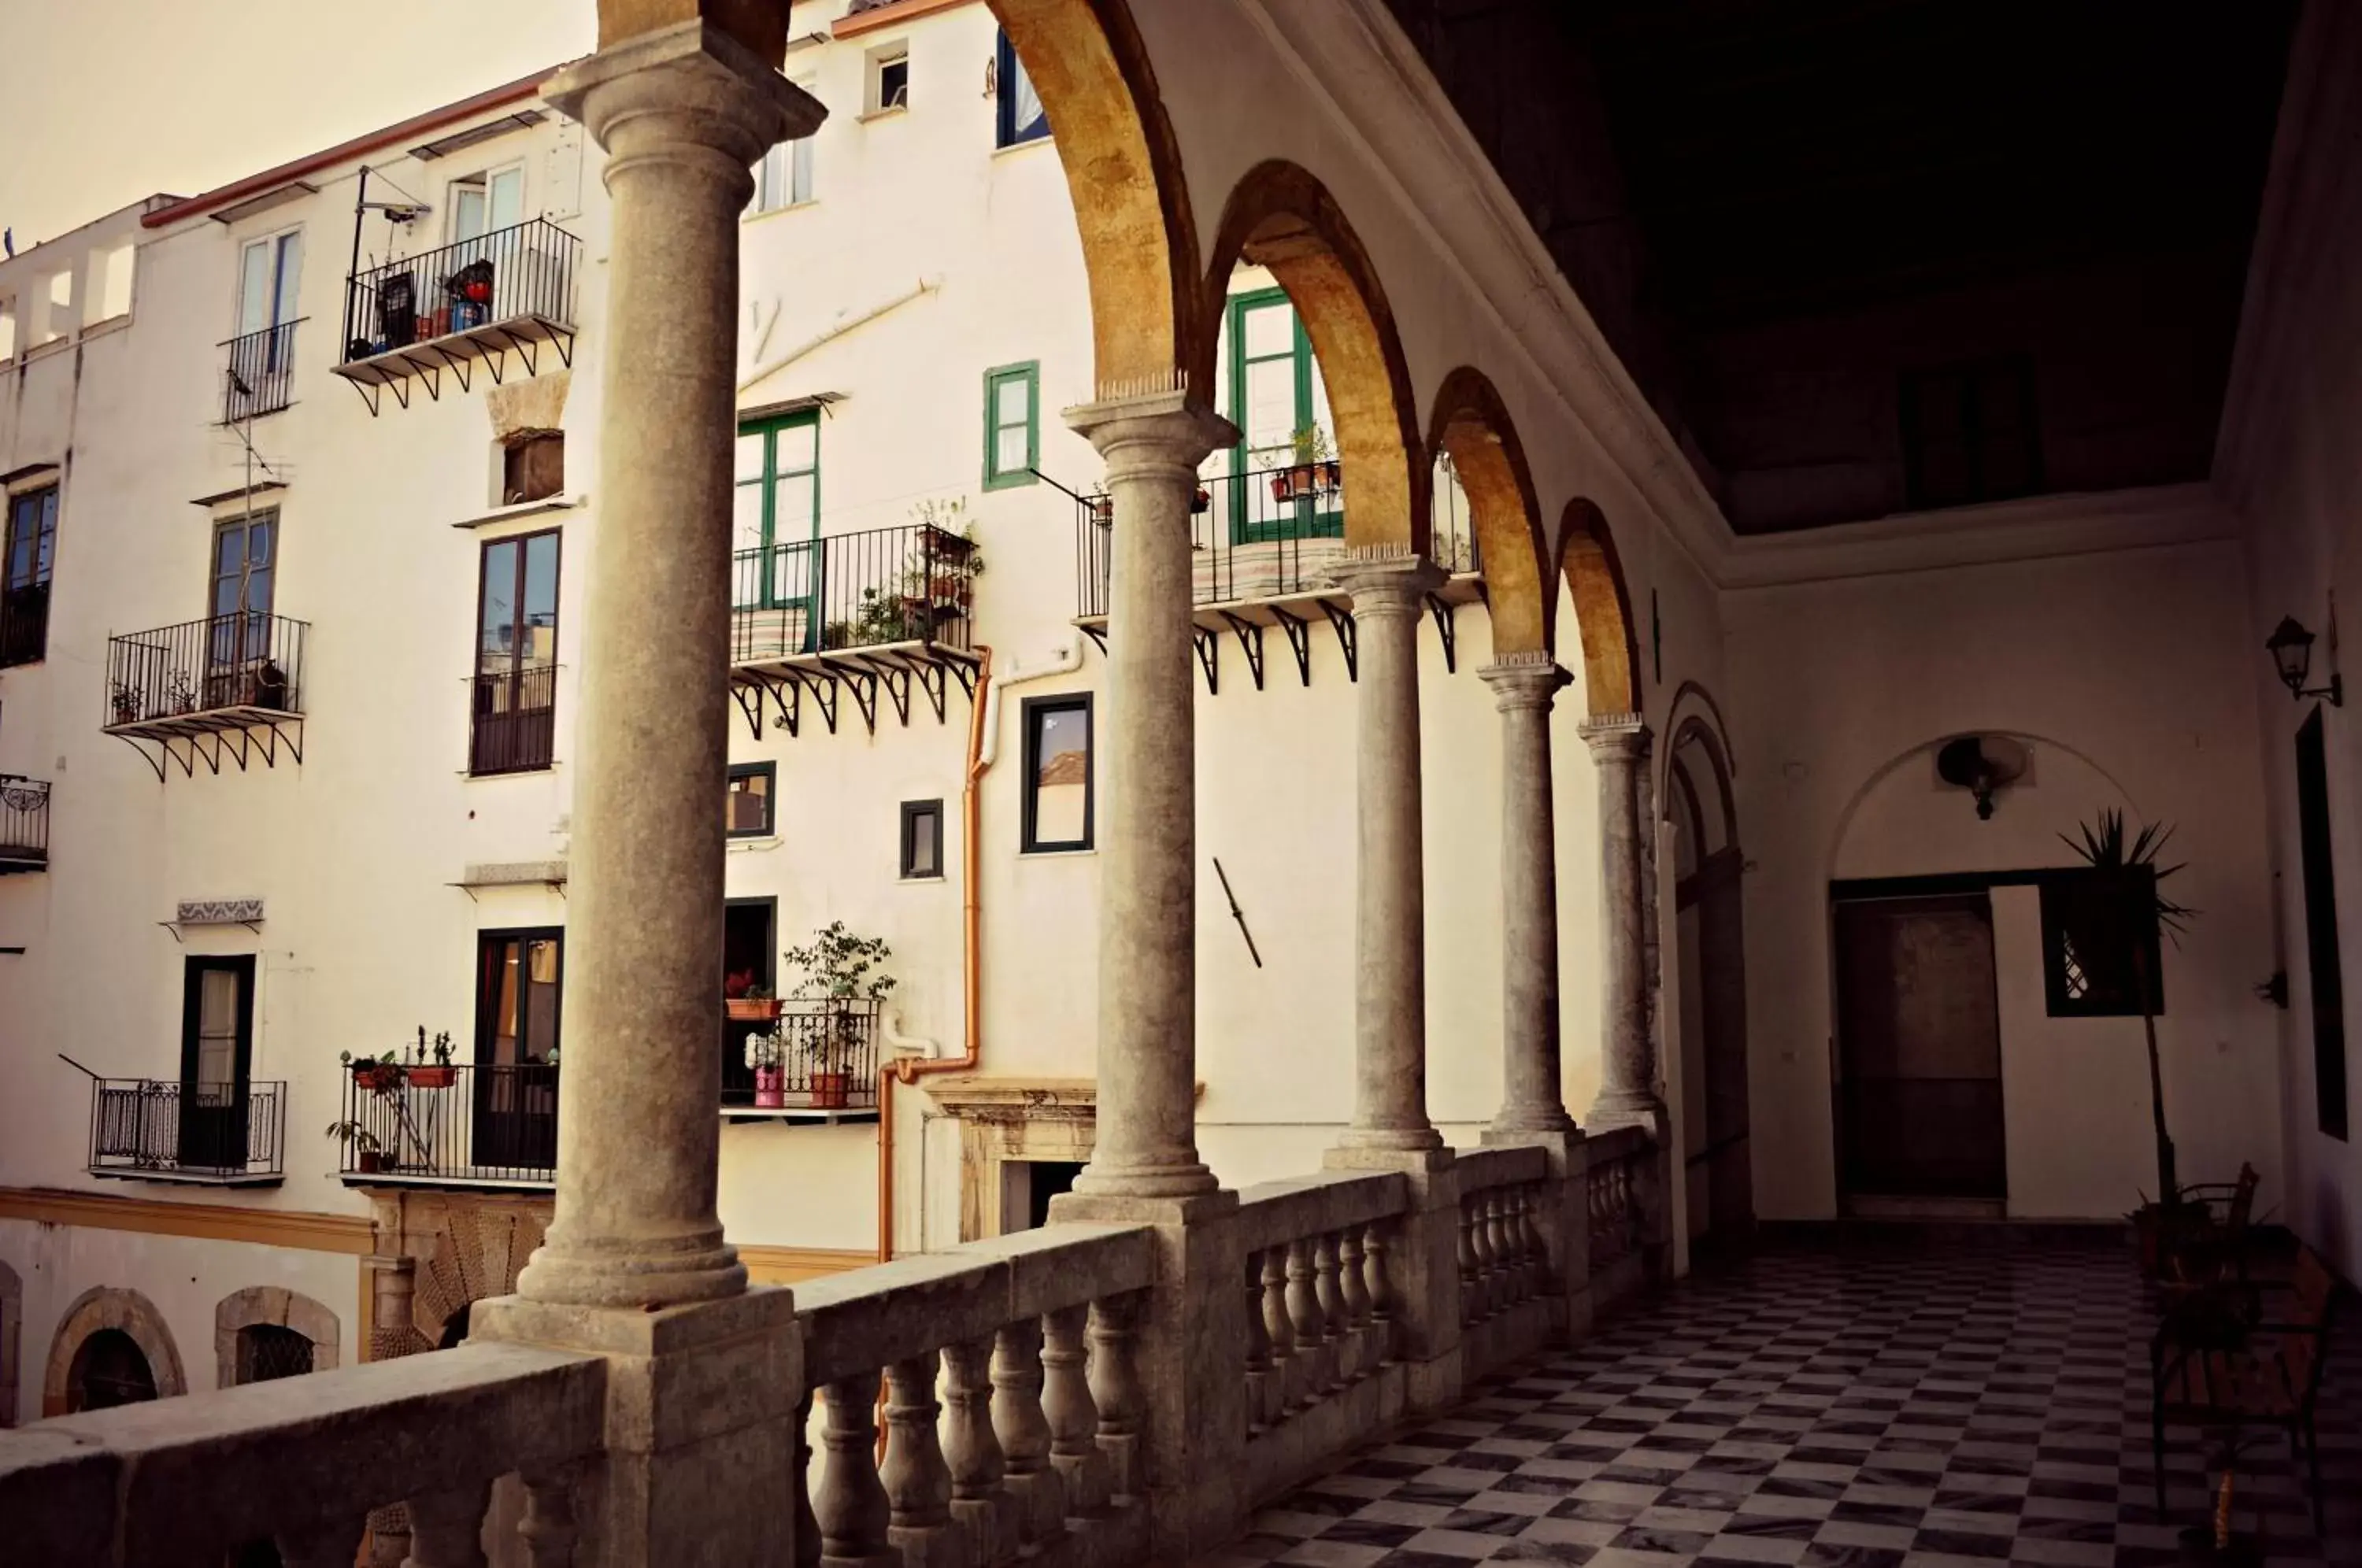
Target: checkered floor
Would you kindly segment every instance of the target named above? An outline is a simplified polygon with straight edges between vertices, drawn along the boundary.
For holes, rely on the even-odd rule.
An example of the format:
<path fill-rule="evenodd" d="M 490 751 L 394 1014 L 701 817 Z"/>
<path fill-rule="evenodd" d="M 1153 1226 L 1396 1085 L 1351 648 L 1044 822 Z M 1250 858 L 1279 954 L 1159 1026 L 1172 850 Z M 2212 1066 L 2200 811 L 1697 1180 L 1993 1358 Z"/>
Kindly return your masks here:
<path fill-rule="evenodd" d="M 1356 1456 L 1256 1516 L 1253 1533 L 1198 1568 L 1256 1568 L 1270 1562 L 1343 1568 L 1461 1568 L 1475 1560 L 1544 1560 L 1606 1568 L 1803 1563 L 1807 1568 L 2156 1568 L 2180 1561 L 2177 1527 L 2212 1517 L 2204 1441 L 2194 1430 L 2169 1430 L 2167 1516 L 2153 1508 L 2147 1353 L 2154 1316 L 2127 1252 L 2021 1246 L 1945 1252 L 1769 1250 L 1643 1302 L 1577 1351 L 1552 1354 L 1474 1391 L 1465 1406 Z M 2330 1528 L 2320 1539 L 2281 1440 L 2267 1436 L 2241 1466 L 2238 1528 L 2246 1531 L 2259 1503 L 2268 1568 L 2362 1563 L 2362 1333 L 2350 1323 L 2333 1338 L 2320 1428 Z"/>

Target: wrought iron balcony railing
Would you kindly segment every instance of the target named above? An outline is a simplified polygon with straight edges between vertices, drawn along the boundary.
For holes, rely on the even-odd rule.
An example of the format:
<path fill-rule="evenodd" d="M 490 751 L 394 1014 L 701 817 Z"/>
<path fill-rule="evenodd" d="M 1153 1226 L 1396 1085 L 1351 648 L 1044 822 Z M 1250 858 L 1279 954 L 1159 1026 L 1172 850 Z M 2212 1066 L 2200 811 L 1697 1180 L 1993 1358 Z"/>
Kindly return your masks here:
<path fill-rule="evenodd" d="M 237 613 L 109 638 L 106 730 L 178 734 L 302 714 L 303 646 L 309 626 L 304 622 L 265 613 Z"/>
<path fill-rule="evenodd" d="M 0 874 L 18 870 L 37 870 L 47 867 L 50 783 L 0 773 Z"/>
<path fill-rule="evenodd" d="M 352 1182 L 476 1184 L 496 1186 L 546 1186 L 553 1182 L 557 1150 L 558 1066 L 553 1062 L 505 1065 L 382 1065 L 350 1068 L 343 1089 L 343 1114 L 335 1130 L 342 1150 L 340 1174 Z"/>
<path fill-rule="evenodd" d="M 286 1086 L 281 1080 L 240 1085 L 129 1078 L 93 1078 L 88 1169 L 95 1176 L 137 1179 L 230 1185 L 270 1185 L 282 1179 Z"/>
<path fill-rule="evenodd" d="M 734 555 L 733 585 L 733 664 L 740 665 L 893 645 L 916 644 L 965 652 L 972 646 L 972 593 L 984 562 L 973 540 L 930 525 L 908 525 L 779 544 Z"/>
<path fill-rule="evenodd" d="M 541 666 L 494 673 L 481 673 L 470 678 L 470 774 L 483 776 L 547 768 L 553 761 L 556 666 Z"/>
<path fill-rule="evenodd" d="M 360 388 L 374 412 L 376 389 L 390 386 L 406 407 L 408 380 L 424 377 L 433 397 L 447 370 L 467 387 L 472 365 L 484 361 L 497 381 L 505 354 L 513 349 L 533 372 L 541 345 L 549 343 L 570 364 L 581 253 L 580 240 L 545 219 L 537 218 L 370 269 L 354 271 L 348 281 L 343 323 L 343 350 L 337 372 Z"/>
<path fill-rule="evenodd" d="M 289 321 L 237 337 L 219 346 L 226 351 L 223 423 L 227 425 L 284 409 L 291 401 L 296 329 L 301 321 Z"/>
<path fill-rule="evenodd" d="M 1316 594 L 1328 590 L 1327 573 L 1342 559 L 1345 495 L 1341 466 L 1333 461 L 1209 477 L 1201 479 L 1192 519 L 1192 603 L 1205 605 Z M 1080 497 L 1077 508 L 1078 620 L 1107 615 L 1113 520 L 1112 498 L 1101 493 Z"/>
<path fill-rule="evenodd" d="M 789 1110 L 875 1110 L 877 1104 L 877 1047 L 879 1003 L 862 999 L 788 999 L 762 1003 L 732 1003 L 725 1029 L 722 1099 L 724 1108 L 756 1108 Z M 747 1045 L 750 1037 L 777 1036 L 777 1077 L 760 1077 Z M 739 1016 L 777 1010 L 770 1017 Z"/>

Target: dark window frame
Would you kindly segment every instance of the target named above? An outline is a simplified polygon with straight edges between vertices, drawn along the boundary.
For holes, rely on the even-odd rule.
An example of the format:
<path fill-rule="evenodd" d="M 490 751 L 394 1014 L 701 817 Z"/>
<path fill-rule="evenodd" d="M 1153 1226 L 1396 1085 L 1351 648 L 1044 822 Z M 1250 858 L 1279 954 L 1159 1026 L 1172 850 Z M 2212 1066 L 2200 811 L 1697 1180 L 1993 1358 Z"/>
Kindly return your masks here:
<path fill-rule="evenodd" d="M 1015 83 L 1020 80 L 1030 80 L 1004 28 L 999 31 L 996 48 L 995 83 L 995 148 L 1004 149 L 1051 138 L 1052 128 L 1045 105 L 1031 126 L 1016 125 Z"/>
<path fill-rule="evenodd" d="M 483 540 L 479 550 L 478 593 L 470 636 L 469 777 L 490 778 L 547 770 L 554 767 L 556 653 L 562 633 L 564 553 L 562 525 Z M 528 664 L 525 657 L 526 609 L 524 603 L 531 545 L 543 537 L 552 540 L 556 551 L 549 613 L 551 659 L 547 664 Z M 489 570 L 492 551 L 515 546 L 511 618 L 512 639 L 505 671 L 486 672 L 483 642 L 485 606 L 491 584 Z M 522 734 L 502 749 L 484 744 L 488 719 Z M 510 701 L 504 715 L 487 712 L 488 679 L 506 685 Z M 528 681 L 546 689 L 546 701 L 528 702 Z M 499 757 L 485 755 L 498 748 Z"/>
<path fill-rule="evenodd" d="M 2323 710 L 2317 703 L 2297 732 L 2296 778 L 2300 842 L 2301 890 L 2305 923 L 2309 1006 L 2312 1010 L 2317 1129 L 2322 1134 L 2344 1142 L 2350 1138 L 2348 1061 L 2344 1013 L 2344 984 L 2337 923 L 2329 781 Z"/>
<path fill-rule="evenodd" d="M 2141 999 L 2129 975 L 2104 988 L 2077 992 L 2067 972 L 2067 955 L 2077 929 L 2100 913 L 2110 878 L 2088 868 L 2049 872 L 2039 882 L 2043 972 L 2047 1015 L 2053 1017 L 2102 1018 L 2143 1016 Z M 2132 880 L 2130 897 L 2147 900 L 2151 909 L 2136 940 L 2145 955 L 2149 1013 L 2164 1016 L 2161 927 L 2154 916 L 2155 881 L 2144 869 Z M 2106 971 L 2129 969 L 2129 957 L 2095 956 L 2088 946 L 2081 962 L 2089 988 L 2106 979 Z"/>
<path fill-rule="evenodd" d="M 1093 692 L 1077 692 L 1024 699 L 1021 705 L 1023 769 L 1021 826 L 1021 854 L 1081 853 L 1095 848 L 1097 730 Z M 1043 841 L 1038 834 L 1040 716 L 1050 712 L 1080 711 L 1086 718 L 1085 787 L 1082 837 L 1077 841 Z"/>
<path fill-rule="evenodd" d="M 473 1062 L 478 1066 L 495 1066 L 493 1043 L 497 1037 L 497 991 L 487 984 L 492 974 L 490 962 L 495 949 L 512 943 L 518 944 L 520 962 L 524 958 L 528 944 L 544 940 L 554 943 L 557 953 L 556 1000 L 550 1017 L 551 1048 L 562 1050 L 564 977 L 567 957 L 566 928 L 560 924 L 477 929 L 476 933 L 474 981 L 471 988 L 476 1024 Z M 524 1020 L 518 1019 L 516 1037 L 528 1051 L 533 1040 L 524 1032 Z M 522 987 L 516 999 L 521 1008 L 525 1000 Z M 526 1059 L 546 1063 L 546 1057 Z"/>
<path fill-rule="evenodd" d="M 6 494 L 6 517 L 0 520 L 0 668 L 45 661 L 50 590 L 54 578 L 56 537 L 61 505 L 61 485 L 54 480 Z M 21 582 L 17 568 L 21 539 L 20 525 L 28 522 L 32 531 L 28 563 Z"/>
<path fill-rule="evenodd" d="M 729 765 L 725 783 L 725 808 L 730 788 L 742 778 L 764 778 L 767 786 L 762 793 L 765 808 L 764 823 L 759 829 L 738 829 L 725 824 L 725 837 L 731 839 L 751 839 L 776 836 L 778 833 L 778 790 L 777 765 L 775 760 Z"/>
<path fill-rule="evenodd" d="M 922 801 L 907 801 L 900 803 L 899 874 L 902 879 L 941 880 L 944 875 L 944 801 L 942 798 Z M 934 867 L 930 872 L 914 869 L 916 864 L 914 826 L 922 819 L 933 819 L 934 837 Z"/>

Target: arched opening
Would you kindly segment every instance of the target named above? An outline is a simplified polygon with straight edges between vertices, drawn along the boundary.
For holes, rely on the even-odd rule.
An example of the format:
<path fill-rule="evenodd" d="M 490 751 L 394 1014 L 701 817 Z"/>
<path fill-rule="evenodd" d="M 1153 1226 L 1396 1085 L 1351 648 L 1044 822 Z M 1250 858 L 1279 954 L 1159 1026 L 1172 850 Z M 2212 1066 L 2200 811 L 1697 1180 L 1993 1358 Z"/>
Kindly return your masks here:
<path fill-rule="evenodd" d="M 1639 704 L 1639 667 L 1631 606 L 1624 571 L 1604 514 L 1593 503 L 1579 498 L 1567 505 L 1560 530 L 1560 558 L 1574 609 L 1584 680 L 1585 712 L 1595 718 L 1638 712 Z"/>
<path fill-rule="evenodd" d="M 84 1338 L 73 1353 L 67 1379 L 66 1413 L 72 1414 L 151 1401 L 159 1397 L 155 1374 L 137 1342 L 128 1333 L 117 1329 L 99 1329 Z"/>
<path fill-rule="evenodd" d="M 1465 499 L 1467 524 L 1485 573 L 1494 656 L 1547 649 L 1549 613 L 1544 590 L 1542 519 L 1520 438 L 1496 388 L 1481 371 L 1464 365 L 1448 374 L 1435 400 L 1427 445 L 1439 456 L 1436 535 L 1442 537 L 1446 473 Z"/>
<path fill-rule="evenodd" d="M 1741 1239 L 1753 1225 L 1741 854 L 1730 771 L 1722 740 L 1706 720 L 1694 715 L 1680 723 L 1668 752 L 1666 808 L 1675 830 L 1675 956 L 1681 1099 L 1678 1132 L 1685 1186 L 1686 1225 L 1692 1249 Z"/>
<path fill-rule="evenodd" d="M 336 1314 L 319 1301 L 281 1286 L 259 1286 L 244 1288 L 225 1297 L 215 1308 L 215 1342 L 218 1386 L 226 1387 L 337 1367 L 339 1364 L 341 1328 Z"/>
<path fill-rule="evenodd" d="M 0 1430 L 17 1425 L 20 1379 L 23 1295 L 21 1279 L 10 1265 L 0 1262 Z"/>
<path fill-rule="evenodd" d="M 1273 160 L 1250 170 L 1228 198 L 1206 276 L 1200 330 L 1188 367 L 1191 386 L 1213 388 L 1212 405 L 1240 427 L 1243 438 L 1220 471 L 1235 480 L 1233 538 L 1249 543 L 1331 536 L 1346 547 L 1429 550 L 1431 480 L 1407 370 L 1389 305 L 1372 262 L 1338 204 L 1314 176 L 1294 164 Z"/>
<path fill-rule="evenodd" d="M 307 1375 L 315 1371 L 315 1348 L 312 1340 L 292 1330 L 270 1324 L 253 1324 L 237 1331 L 236 1382 L 242 1385 Z"/>

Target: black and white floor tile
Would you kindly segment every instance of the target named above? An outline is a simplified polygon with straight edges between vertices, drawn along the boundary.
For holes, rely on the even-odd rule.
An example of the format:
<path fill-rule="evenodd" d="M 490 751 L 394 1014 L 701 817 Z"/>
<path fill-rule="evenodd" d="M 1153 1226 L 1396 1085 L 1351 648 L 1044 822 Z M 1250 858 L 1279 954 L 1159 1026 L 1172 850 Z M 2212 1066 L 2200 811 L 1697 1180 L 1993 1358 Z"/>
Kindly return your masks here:
<path fill-rule="evenodd" d="M 1464 1406 L 1355 1456 L 1258 1514 L 1252 1533 L 1198 1568 L 1464 1568 L 1476 1562 L 1537 1560 L 1607 1568 L 2162 1568 L 2181 1560 L 2179 1527 L 2212 1517 L 2210 1447 L 2195 1430 L 2169 1431 L 2167 1514 L 2153 1504 L 2147 1353 L 2155 1313 L 2126 1251 L 2027 1246 L 1929 1252 L 1770 1250 L 1688 1281 L 1632 1309 L 1578 1349 L 1544 1357 L 1473 1391 Z M 2329 1529 L 2317 1537 L 2301 1480 L 2280 1439 L 2267 1436 L 2240 1466 L 2237 1520 L 2244 1531 L 2260 1507 L 2267 1568 L 2362 1563 L 2362 1327 L 2333 1338 L 2320 1422 Z"/>

